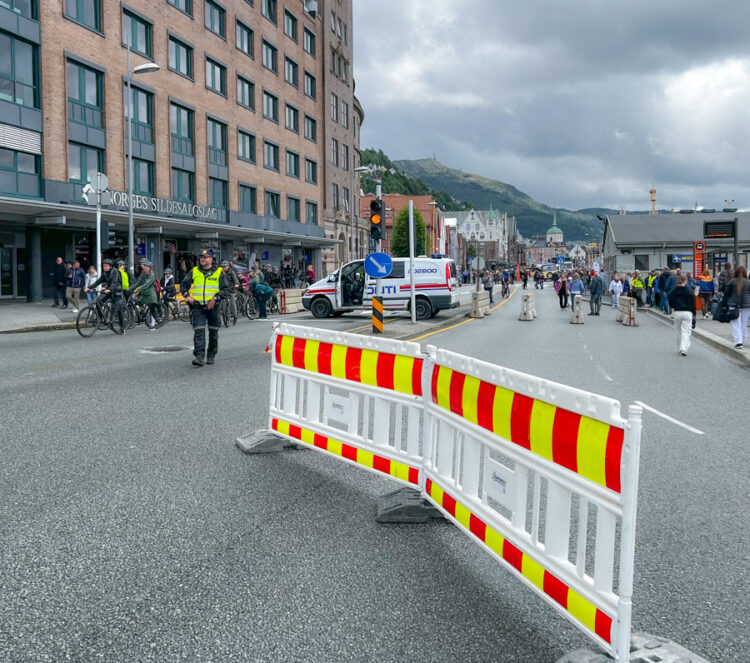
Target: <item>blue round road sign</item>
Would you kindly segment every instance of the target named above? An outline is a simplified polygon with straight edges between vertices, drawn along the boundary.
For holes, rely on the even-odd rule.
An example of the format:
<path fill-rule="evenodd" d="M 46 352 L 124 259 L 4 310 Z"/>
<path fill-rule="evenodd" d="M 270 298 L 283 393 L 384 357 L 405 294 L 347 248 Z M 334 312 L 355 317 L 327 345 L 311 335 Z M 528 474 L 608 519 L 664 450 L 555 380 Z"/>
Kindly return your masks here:
<path fill-rule="evenodd" d="M 392 272 L 393 262 L 391 257 L 384 253 L 380 252 L 369 254 L 365 260 L 365 272 L 372 278 L 385 278 Z"/>

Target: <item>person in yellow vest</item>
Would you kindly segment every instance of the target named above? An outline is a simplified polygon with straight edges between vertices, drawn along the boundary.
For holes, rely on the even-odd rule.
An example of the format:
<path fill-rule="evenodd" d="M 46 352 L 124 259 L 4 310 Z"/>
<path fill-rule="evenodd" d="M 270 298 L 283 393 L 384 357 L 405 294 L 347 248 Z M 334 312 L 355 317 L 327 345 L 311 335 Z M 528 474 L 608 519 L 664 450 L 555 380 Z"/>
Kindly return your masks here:
<path fill-rule="evenodd" d="M 218 302 L 229 297 L 231 291 L 226 277 L 221 267 L 214 267 L 213 262 L 213 257 L 206 249 L 199 254 L 199 266 L 195 267 L 187 273 L 181 284 L 181 291 L 185 296 L 191 310 L 191 323 L 194 329 L 194 357 L 192 364 L 196 366 L 201 366 L 214 363 L 214 358 L 218 351 L 218 335 L 220 322 Z M 208 348 L 206 349 L 205 327 L 208 326 Z"/>
<path fill-rule="evenodd" d="M 130 294 L 130 282 L 134 280 L 130 275 L 126 268 L 126 263 L 122 260 L 117 260 L 117 271 L 119 271 L 121 276 L 122 290 L 123 296 L 126 302 L 129 298 Z"/>
<path fill-rule="evenodd" d="M 656 307 L 656 301 L 655 284 L 658 278 L 657 270 L 651 270 L 646 280 L 646 288 L 647 294 L 646 305 L 649 307 Z"/>
<path fill-rule="evenodd" d="M 638 270 L 636 270 L 633 275 L 630 285 L 632 295 L 636 300 L 637 306 L 640 307 L 643 305 L 644 282 Z"/>

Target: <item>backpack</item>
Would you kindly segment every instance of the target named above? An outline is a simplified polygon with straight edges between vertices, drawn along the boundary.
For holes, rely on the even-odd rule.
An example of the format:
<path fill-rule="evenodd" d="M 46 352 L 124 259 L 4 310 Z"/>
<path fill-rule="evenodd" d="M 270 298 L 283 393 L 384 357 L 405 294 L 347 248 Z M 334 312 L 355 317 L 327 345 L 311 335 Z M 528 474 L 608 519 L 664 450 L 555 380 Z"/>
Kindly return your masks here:
<path fill-rule="evenodd" d="M 161 293 L 161 284 L 160 279 L 156 278 L 154 284 L 155 290 L 157 294 L 157 295 Z"/>

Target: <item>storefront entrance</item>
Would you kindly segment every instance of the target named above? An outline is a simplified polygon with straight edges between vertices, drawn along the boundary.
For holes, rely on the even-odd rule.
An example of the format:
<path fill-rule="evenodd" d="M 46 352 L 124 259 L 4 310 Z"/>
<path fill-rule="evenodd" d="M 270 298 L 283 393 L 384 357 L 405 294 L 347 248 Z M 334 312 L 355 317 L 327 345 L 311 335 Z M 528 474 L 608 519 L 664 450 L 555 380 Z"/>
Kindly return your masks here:
<path fill-rule="evenodd" d="M 11 298 L 16 296 L 16 273 L 15 254 L 16 252 L 14 247 L 0 247 L 0 298 Z"/>

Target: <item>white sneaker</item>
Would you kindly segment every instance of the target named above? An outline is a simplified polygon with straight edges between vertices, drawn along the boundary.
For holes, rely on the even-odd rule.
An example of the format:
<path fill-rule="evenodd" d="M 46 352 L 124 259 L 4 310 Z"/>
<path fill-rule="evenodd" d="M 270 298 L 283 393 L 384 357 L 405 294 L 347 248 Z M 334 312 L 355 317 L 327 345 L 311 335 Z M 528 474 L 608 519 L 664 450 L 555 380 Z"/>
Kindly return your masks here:
<path fill-rule="evenodd" d="M 74 309 L 73 307 L 72 312 L 77 313 L 79 312 L 79 309 L 75 308 Z"/>

